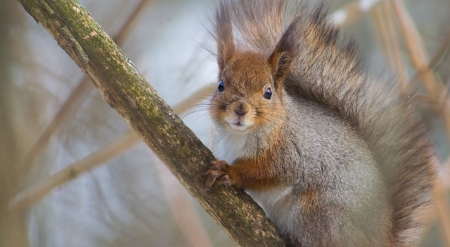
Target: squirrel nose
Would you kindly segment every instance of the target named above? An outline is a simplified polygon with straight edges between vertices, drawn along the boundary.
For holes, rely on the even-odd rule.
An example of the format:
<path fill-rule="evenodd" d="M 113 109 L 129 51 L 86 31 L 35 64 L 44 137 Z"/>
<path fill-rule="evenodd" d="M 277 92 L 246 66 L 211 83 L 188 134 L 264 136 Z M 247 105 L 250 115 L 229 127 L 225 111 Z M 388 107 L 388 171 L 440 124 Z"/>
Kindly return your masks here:
<path fill-rule="evenodd" d="M 246 104 L 245 104 L 242 102 L 238 103 L 234 108 L 234 112 L 239 116 L 243 116 L 248 112 L 248 108 L 247 108 Z"/>

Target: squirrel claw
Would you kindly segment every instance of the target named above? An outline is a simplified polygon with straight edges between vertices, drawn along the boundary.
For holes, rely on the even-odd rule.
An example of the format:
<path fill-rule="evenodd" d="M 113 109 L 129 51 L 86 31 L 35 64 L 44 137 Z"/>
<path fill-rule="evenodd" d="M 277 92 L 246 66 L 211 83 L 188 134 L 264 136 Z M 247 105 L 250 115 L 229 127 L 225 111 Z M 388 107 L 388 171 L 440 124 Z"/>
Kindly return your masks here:
<path fill-rule="evenodd" d="M 230 167 L 226 161 L 216 160 L 211 163 L 208 167 L 208 169 L 204 175 L 203 175 L 205 182 L 206 187 L 211 187 L 214 183 L 221 184 L 225 184 L 230 185 L 230 179 L 228 175 L 228 170 L 229 172 Z"/>

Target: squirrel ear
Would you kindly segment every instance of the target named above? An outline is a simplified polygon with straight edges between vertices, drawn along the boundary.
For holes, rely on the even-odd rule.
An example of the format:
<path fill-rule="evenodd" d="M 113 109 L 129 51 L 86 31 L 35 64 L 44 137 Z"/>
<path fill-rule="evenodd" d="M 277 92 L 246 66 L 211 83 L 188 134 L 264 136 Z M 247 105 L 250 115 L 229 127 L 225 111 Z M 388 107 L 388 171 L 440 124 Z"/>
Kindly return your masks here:
<path fill-rule="evenodd" d="M 281 52 L 276 49 L 274 53 L 270 56 L 269 61 L 269 63 L 272 69 L 272 75 L 274 79 L 275 86 L 277 91 L 280 92 L 284 79 L 286 78 L 289 72 L 292 59 L 292 57 L 291 52 L 287 51 L 283 51 Z"/>
<path fill-rule="evenodd" d="M 217 10 L 216 15 L 216 24 L 216 35 L 215 35 L 218 47 L 217 55 L 217 59 L 220 71 L 224 70 L 225 65 L 231 58 L 235 52 L 235 48 L 233 38 L 232 23 L 229 11 L 229 7 L 225 6 L 225 2 L 221 2 L 221 4 Z"/>
<path fill-rule="evenodd" d="M 302 29 L 301 22 L 302 20 L 300 16 L 297 16 L 289 26 L 282 36 L 269 59 L 269 63 L 272 69 L 272 74 L 274 79 L 275 87 L 280 91 L 283 83 L 290 71 L 292 61 L 298 49 L 298 44 L 297 37 L 300 37 Z"/>

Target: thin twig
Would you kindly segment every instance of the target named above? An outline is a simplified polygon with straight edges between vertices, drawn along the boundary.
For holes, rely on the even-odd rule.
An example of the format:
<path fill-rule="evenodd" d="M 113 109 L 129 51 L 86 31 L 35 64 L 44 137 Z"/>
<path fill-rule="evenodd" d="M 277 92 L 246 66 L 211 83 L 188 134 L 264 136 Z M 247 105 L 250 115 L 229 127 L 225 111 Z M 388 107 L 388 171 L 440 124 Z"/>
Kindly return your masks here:
<path fill-rule="evenodd" d="M 132 12 L 122 25 L 119 30 L 113 38 L 113 39 L 118 46 L 122 46 L 125 42 L 129 35 L 129 34 L 135 25 L 136 22 L 143 12 L 143 11 L 147 9 L 147 5 L 151 3 L 153 1 L 151 0 L 140 0 L 136 6 L 134 8 Z"/>
<path fill-rule="evenodd" d="M 34 186 L 32 186 L 17 195 L 10 203 L 10 208 L 17 210 L 22 210 L 29 207 L 49 193 L 53 189 L 92 169 L 97 165 L 107 161 L 111 159 L 111 157 L 116 157 L 120 154 L 128 150 L 132 146 L 140 141 L 140 139 L 134 132 L 130 130 L 124 136 L 85 158 L 71 165 L 52 175 L 48 178 Z"/>
<path fill-rule="evenodd" d="M 407 47 L 409 56 L 414 67 L 415 67 L 422 78 L 429 93 L 434 96 L 440 95 L 440 88 L 436 78 L 432 72 L 428 68 L 428 57 L 424 48 L 423 42 L 421 37 L 415 25 L 404 4 L 402 0 L 393 0 L 392 3 L 404 37 Z"/>
<path fill-rule="evenodd" d="M 436 67 L 438 63 L 445 55 L 447 53 L 450 46 L 450 28 L 446 33 L 446 34 L 442 40 L 441 40 L 439 48 L 435 53 L 433 57 L 429 63 L 427 67 L 428 71 L 434 69 L 434 67 Z M 410 81 L 410 84 L 416 83 L 416 81 L 420 78 L 420 74 L 418 70 Z"/>
<path fill-rule="evenodd" d="M 78 109 L 82 102 L 89 94 L 94 88 L 92 84 L 86 76 L 75 88 L 50 122 L 41 133 L 40 133 L 35 142 L 34 142 L 22 161 L 24 169 L 24 175 L 29 171 L 33 164 L 45 148 L 46 148 L 51 137 L 74 112 Z"/>
<path fill-rule="evenodd" d="M 202 101 L 205 100 L 205 95 L 211 95 L 216 86 L 214 83 L 205 86 L 191 95 L 187 99 L 182 101 L 174 106 L 173 109 L 175 113 L 179 115 L 179 114 L 187 112 L 190 109 L 194 106 L 198 104 Z"/>
<path fill-rule="evenodd" d="M 407 82 L 406 69 L 402 61 L 401 57 L 401 53 L 400 49 L 398 36 L 394 27 L 391 11 L 389 7 L 389 2 L 385 1 L 374 8 L 375 29 L 379 35 L 375 35 L 379 39 L 382 46 L 382 50 L 390 65 L 393 70 L 397 76 L 402 92 L 407 93 Z"/>

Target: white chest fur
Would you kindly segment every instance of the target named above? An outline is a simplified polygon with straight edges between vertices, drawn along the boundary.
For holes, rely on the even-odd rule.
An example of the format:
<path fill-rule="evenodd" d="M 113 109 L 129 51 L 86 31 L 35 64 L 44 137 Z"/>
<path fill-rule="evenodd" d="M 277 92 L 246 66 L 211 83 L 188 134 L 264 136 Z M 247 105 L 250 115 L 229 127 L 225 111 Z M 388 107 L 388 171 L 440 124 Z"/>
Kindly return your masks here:
<path fill-rule="evenodd" d="M 258 143 L 257 139 L 251 137 L 245 133 L 229 133 L 231 132 L 216 129 L 213 134 L 213 151 L 217 159 L 227 161 L 228 164 L 233 165 L 233 163 L 236 159 L 241 158 L 250 157 L 256 154 L 256 148 L 262 144 Z M 268 190 L 260 191 L 256 191 L 246 190 L 252 197 L 264 210 L 269 218 L 273 220 L 277 219 L 276 222 L 279 227 L 284 230 L 286 222 L 289 222 L 289 208 L 286 208 L 287 204 L 283 202 L 287 196 L 292 192 L 292 186 L 279 186 Z"/>
<path fill-rule="evenodd" d="M 216 158 L 220 160 L 224 160 L 228 162 L 228 164 L 233 165 L 233 162 L 237 159 L 251 156 L 255 151 L 251 148 L 253 140 L 250 140 L 247 133 L 231 133 L 227 131 L 218 131 L 216 130 L 213 136 L 213 151 Z"/>

